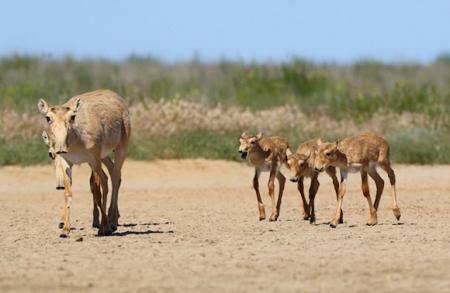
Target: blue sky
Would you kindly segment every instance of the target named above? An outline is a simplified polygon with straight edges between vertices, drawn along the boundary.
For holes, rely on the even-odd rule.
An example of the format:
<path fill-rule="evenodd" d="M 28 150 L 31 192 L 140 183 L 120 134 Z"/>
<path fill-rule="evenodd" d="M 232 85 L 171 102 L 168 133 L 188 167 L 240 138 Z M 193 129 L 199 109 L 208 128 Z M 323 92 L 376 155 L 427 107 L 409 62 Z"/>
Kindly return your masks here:
<path fill-rule="evenodd" d="M 240 0 L 215 1 L 199 0 L 134 1 L 114 0 L 106 1 L 84 0 L 72 1 L 50 0 L 30 1 L 18 0 L 2 1 L 0 20 L 0 56 L 13 53 L 50 54 L 54 56 L 97 57 L 120 59 L 133 53 L 158 57 L 171 62 L 189 59 L 195 54 L 203 59 L 211 61 L 223 58 L 244 60 L 275 61 L 286 60 L 294 56 L 309 58 L 318 61 L 335 61 L 344 63 L 363 58 L 375 58 L 390 62 L 397 61 L 411 61 L 428 62 L 433 60 L 437 54 L 450 51 L 450 1 L 423 1 L 387 0 L 369 1 L 355 0 L 315 1 L 273 0 Z"/>

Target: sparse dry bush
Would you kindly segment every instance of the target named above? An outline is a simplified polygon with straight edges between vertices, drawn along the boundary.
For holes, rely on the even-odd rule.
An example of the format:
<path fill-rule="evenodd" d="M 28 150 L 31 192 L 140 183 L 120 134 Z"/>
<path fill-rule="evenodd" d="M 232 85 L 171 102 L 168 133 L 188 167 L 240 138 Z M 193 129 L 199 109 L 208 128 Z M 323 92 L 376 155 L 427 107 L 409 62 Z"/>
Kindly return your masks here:
<path fill-rule="evenodd" d="M 299 59 L 277 64 L 230 62 L 204 63 L 198 60 L 176 64 L 166 64 L 155 59 L 133 56 L 124 61 L 59 59 L 28 56 L 0 57 L 0 164 L 42 162 L 45 158 L 45 150 L 39 138 L 44 122 L 35 112 L 37 98 L 45 98 L 56 105 L 76 94 L 99 88 L 110 88 L 125 97 L 129 103 L 132 117 L 132 137 L 131 156 L 137 158 L 179 158 L 183 157 L 234 158 L 236 134 L 245 130 L 285 135 L 293 145 L 314 136 L 320 136 L 331 139 L 370 130 L 378 131 L 390 139 L 399 162 L 450 162 L 450 146 L 446 143 L 450 138 L 450 69 L 446 56 L 430 64 L 388 64 L 367 60 L 348 65 L 318 64 Z"/>
<path fill-rule="evenodd" d="M 385 133 L 400 131 L 419 127 L 428 128 L 432 126 L 436 127 L 436 121 L 432 121 L 426 115 L 414 113 L 390 114 L 382 113 L 375 115 L 364 123 L 357 123 L 350 119 L 344 120 L 336 120 L 322 112 L 315 115 L 305 115 L 296 105 L 288 105 L 254 111 L 237 107 L 210 106 L 206 104 L 181 100 L 162 100 L 157 102 L 150 101 L 145 103 L 137 103 L 130 107 L 133 130 L 133 136 L 138 137 L 170 136 L 183 131 L 214 131 L 222 133 L 246 129 L 263 131 L 267 133 L 275 133 L 284 129 L 296 128 L 307 133 L 325 133 L 329 132 L 341 135 L 348 135 L 367 130 L 373 130 Z M 39 134 L 44 125 L 43 119 L 38 114 L 22 113 L 12 110 L 3 110 L 0 114 L 0 138 L 6 141 L 16 137 L 31 138 Z M 448 123 L 447 119 L 438 125 Z"/>

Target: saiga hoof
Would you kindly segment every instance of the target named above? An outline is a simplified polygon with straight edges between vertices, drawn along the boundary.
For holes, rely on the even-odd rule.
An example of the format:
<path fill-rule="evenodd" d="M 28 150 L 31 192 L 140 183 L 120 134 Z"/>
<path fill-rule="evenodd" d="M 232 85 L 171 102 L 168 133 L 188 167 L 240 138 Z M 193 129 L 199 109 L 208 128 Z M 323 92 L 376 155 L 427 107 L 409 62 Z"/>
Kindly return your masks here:
<path fill-rule="evenodd" d="M 98 223 L 93 222 L 92 225 L 93 228 L 100 228 L 100 224 Z"/>
<path fill-rule="evenodd" d="M 333 219 L 330 223 L 331 224 L 329 224 L 331 228 L 336 228 L 337 227 L 337 223 L 338 221 Z"/>
<path fill-rule="evenodd" d="M 310 220 L 310 224 L 315 224 L 316 222 L 315 218 L 312 218 L 311 216 Z"/>
<path fill-rule="evenodd" d="M 266 217 L 265 216 L 261 217 L 260 215 L 259 220 L 260 221 L 262 221 L 266 219 Z"/>
<path fill-rule="evenodd" d="M 109 227 L 109 229 L 99 229 L 98 233 L 96 234 L 99 236 L 108 236 L 112 235 L 112 231 Z"/>
<path fill-rule="evenodd" d="M 278 217 L 277 215 L 271 215 L 269 219 L 269 221 L 273 222 L 276 221 L 277 221 Z"/>
<path fill-rule="evenodd" d="M 61 221 L 58 225 L 58 228 L 61 229 L 64 227 L 64 223 L 62 222 Z"/>
<path fill-rule="evenodd" d="M 304 215 L 303 218 L 303 220 L 308 221 L 306 220 L 310 220 L 310 216 L 306 215 Z"/>
<path fill-rule="evenodd" d="M 69 236 L 69 232 L 67 231 L 62 231 L 59 236 L 61 238 L 68 238 Z"/>

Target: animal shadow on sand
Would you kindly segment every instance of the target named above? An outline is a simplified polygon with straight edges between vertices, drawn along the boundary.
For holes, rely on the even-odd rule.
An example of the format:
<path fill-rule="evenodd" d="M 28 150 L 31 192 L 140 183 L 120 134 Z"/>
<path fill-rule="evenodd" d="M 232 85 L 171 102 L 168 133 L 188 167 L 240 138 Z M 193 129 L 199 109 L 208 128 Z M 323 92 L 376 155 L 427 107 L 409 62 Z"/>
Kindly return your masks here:
<path fill-rule="evenodd" d="M 148 229 L 146 230 L 137 230 L 139 231 L 130 230 L 118 232 L 114 232 L 111 236 L 118 236 L 120 237 L 130 235 L 142 235 L 155 234 L 170 233 L 174 233 L 174 231 L 172 230 L 165 230 L 167 231 L 157 230 Z M 167 221 L 160 223 L 156 222 L 140 223 L 127 223 L 119 225 L 119 226 L 124 227 L 145 227 L 147 228 L 152 226 L 167 225 L 171 224 L 172 223 Z"/>
<path fill-rule="evenodd" d="M 405 224 L 404 222 L 397 222 L 399 223 L 394 223 L 390 224 L 386 223 L 379 223 L 373 227 L 377 226 L 390 225 L 396 226 L 409 225 L 415 225 L 418 223 L 409 223 Z M 364 227 L 369 225 L 365 224 L 360 224 L 362 225 L 353 224 L 347 225 L 344 223 L 345 224 L 339 224 L 344 226 L 343 227 L 351 228 L 360 227 Z M 315 226 L 328 225 L 331 223 L 329 222 L 322 222 L 314 224 Z"/>

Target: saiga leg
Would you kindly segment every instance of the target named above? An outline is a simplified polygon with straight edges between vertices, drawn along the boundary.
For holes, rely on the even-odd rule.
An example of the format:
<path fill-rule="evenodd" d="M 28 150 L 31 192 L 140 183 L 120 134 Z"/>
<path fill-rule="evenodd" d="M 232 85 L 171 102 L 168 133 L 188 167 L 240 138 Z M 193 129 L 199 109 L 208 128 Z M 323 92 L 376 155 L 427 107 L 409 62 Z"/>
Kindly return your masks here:
<path fill-rule="evenodd" d="M 102 236 L 106 235 L 110 235 L 112 232 L 108 219 L 107 215 L 102 203 L 102 196 L 100 188 L 104 183 L 102 182 L 103 178 L 102 174 L 101 163 L 100 161 L 96 161 L 91 165 L 93 181 L 93 188 L 92 188 L 95 201 L 97 206 L 100 210 L 101 216 L 101 221 L 100 228 L 98 232 L 98 235 Z"/>
<path fill-rule="evenodd" d="M 373 205 L 372 206 L 372 201 L 370 195 L 369 187 L 367 177 L 367 167 L 365 166 L 361 169 L 362 189 L 363 195 L 364 195 L 368 202 L 369 210 L 369 219 L 367 223 L 367 225 L 372 226 L 377 224 L 377 212 Z"/>
<path fill-rule="evenodd" d="M 258 202 L 259 218 L 260 221 L 266 219 L 264 206 L 262 201 L 259 189 L 259 178 L 261 173 L 256 167 L 255 169 L 255 173 L 253 179 L 253 187 L 256 193 L 257 201 Z"/>
<path fill-rule="evenodd" d="M 339 189 L 339 182 L 336 175 L 336 168 L 334 167 L 330 167 L 326 169 L 326 173 L 331 177 L 335 191 L 336 196 L 336 200 L 338 200 L 339 196 L 338 197 Z M 343 222 L 343 213 L 342 208 L 340 211 L 339 224 L 342 224 Z"/>
<path fill-rule="evenodd" d="M 55 162 L 55 169 L 57 181 L 57 189 L 61 189 L 61 186 L 64 190 L 64 205 L 60 222 L 58 226 L 60 229 L 64 229 L 60 236 L 66 236 L 70 231 L 70 209 L 72 198 L 71 183 L 72 185 L 72 165 L 59 155 L 55 159 L 54 164 Z"/>
<path fill-rule="evenodd" d="M 315 223 L 315 197 L 319 188 L 320 184 L 318 180 L 318 173 L 315 172 L 312 177 L 311 180 L 311 182 L 309 190 L 309 197 L 310 217 L 310 222 L 311 224 Z"/>
<path fill-rule="evenodd" d="M 375 168 L 376 167 L 371 167 L 373 168 L 369 168 L 368 171 L 369 176 L 373 179 L 376 185 L 376 195 L 374 203 L 374 207 L 377 211 L 379 206 L 379 205 L 382 193 L 383 193 L 384 185 L 384 181 L 378 173 Z"/>
<path fill-rule="evenodd" d="M 345 171 L 341 170 L 341 181 L 339 187 L 338 196 L 337 207 L 333 218 L 330 223 L 330 227 L 335 228 L 336 228 L 337 225 L 339 221 L 341 209 L 342 209 L 343 199 L 345 194 L 346 188 L 346 183 L 348 174 L 347 171 Z"/>
<path fill-rule="evenodd" d="M 397 203 L 396 190 L 395 183 L 396 185 L 396 179 L 395 174 L 393 170 L 390 166 L 390 162 L 386 162 L 384 163 L 380 163 L 380 167 L 387 172 L 391 185 L 391 191 L 393 203 L 393 213 L 397 220 L 399 220 L 401 216 L 400 210 Z"/>
<path fill-rule="evenodd" d="M 309 205 L 305 197 L 304 190 L 304 177 L 300 177 L 297 183 L 297 187 L 299 192 L 301 196 L 302 201 L 303 217 L 304 220 L 309 220 L 310 216 Z"/>
<path fill-rule="evenodd" d="M 121 171 L 126 155 L 127 149 L 126 145 L 122 145 L 115 149 L 115 155 L 114 168 L 112 176 L 112 191 L 111 202 L 108 213 L 109 219 L 110 219 L 111 227 L 114 231 L 117 229 L 118 223 L 118 198 L 119 190 L 121 182 Z"/>
<path fill-rule="evenodd" d="M 68 235 L 70 231 L 70 210 L 72 198 L 71 183 L 71 179 L 66 172 L 66 171 L 65 167 L 63 170 L 64 174 L 64 196 L 65 200 L 64 215 L 64 224 L 62 229 L 62 233 L 59 235 L 63 237 Z"/>
<path fill-rule="evenodd" d="M 274 181 L 276 176 L 277 170 L 277 166 L 274 164 L 273 163 L 270 172 L 269 179 L 268 183 L 269 195 L 271 198 L 272 205 L 271 210 L 271 215 L 269 219 L 271 221 L 276 221 L 277 219 L 277 211 L 275 203 L 275 197 L 274 193 L 275 185 Z"/>
<path fill-rule="evenodd" d="M 114 171 L 114 164 L 112 160 L 109 156 L 108 156 L 103 159 L 102 158 L 102 162 L 106 167 L 108 171 L 109 175 L 111 178 L 112 180 L 112 176 Z M 120 219 L 120 214 L 118 209 L 117 212 L 118 216 Z M 106 200 L 105 202 L 105 210 L 106 208 Z M 120 183 L 119 184 L 120 186 Z"/>
<path fill-rule="evenodd" d="M 95 228 L 100 228 L 100 222 L 99 218 L 100 214 L 97 205 L 94 192 L 95 192 L 95 185 L 94 174 L 95 173 L 91 172 L 90 181 L 90 189 L 92 194 L 93 204 L 93 218 L 92 227 Z"/>
<path fill-rule="evenodd" d="M 276 177 L 279 183 L 279 192 L 277 202 L 277 207 L 276 205 L 277 210 L 277 214 L 276 219 L 277 220 L 280 215 L 282 199 L 284 189 L 286 180 L 285 176 L 279 171 L 278 171 L 276 175 Z"/>

